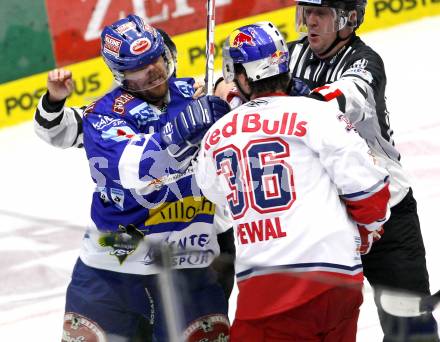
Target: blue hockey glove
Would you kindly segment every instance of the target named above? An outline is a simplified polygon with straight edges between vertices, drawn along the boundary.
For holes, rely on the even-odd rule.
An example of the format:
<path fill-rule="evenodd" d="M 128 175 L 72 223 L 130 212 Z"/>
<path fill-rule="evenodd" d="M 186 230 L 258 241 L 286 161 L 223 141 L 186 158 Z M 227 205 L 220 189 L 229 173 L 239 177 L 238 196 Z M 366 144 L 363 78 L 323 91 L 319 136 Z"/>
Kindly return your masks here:
<path fill-rule="evenodd" d="M 310 94 L 310 88 L 301 80 L 297 78 L 292 78 L 291 83 L 291 87 L 289 91 L 289 95 L 292 96 L 306 96 Z"/>
<path fill-rule="evenodd" d="M 189 103 L 187 107 L 161 129 L 161 138 L 165 145 L 169 154 L 180 163 L 188 162 L 197 154 L 201 140 L 207 131 L 217 120 L 230 111 L 229 105 L 223 100 L 216 96 L 203 96 Z"/>

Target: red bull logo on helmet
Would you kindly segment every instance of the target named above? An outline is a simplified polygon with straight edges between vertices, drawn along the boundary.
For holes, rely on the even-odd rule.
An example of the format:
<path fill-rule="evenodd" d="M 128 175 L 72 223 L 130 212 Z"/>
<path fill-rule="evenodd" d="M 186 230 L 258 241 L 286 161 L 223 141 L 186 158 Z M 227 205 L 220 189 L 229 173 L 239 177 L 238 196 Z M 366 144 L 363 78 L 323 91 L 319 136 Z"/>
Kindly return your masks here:
<path fill-rule="evenodd" d="M 230 46 L 233 47 L 237 48 L 241 47 L 245 44 L 252 46 L 256 46 L 254 40 L 252 36 L 238 30 L 236 30 L 230 35 L 229 42 Z"/>
<path fill-rule="evenodd" d="M 287 61 L 287 53 L 279 50 L 276 50 L 271 56 L 271 64 L 279 64 L 283 63 Z"/>

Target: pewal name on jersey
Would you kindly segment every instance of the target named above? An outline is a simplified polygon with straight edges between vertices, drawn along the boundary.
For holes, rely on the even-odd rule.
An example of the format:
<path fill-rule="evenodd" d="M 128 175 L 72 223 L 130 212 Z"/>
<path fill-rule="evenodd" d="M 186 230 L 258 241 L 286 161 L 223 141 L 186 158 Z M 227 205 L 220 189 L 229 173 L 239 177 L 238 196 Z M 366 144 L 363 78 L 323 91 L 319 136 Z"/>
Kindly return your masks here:
<path fill-rule="evenodd" d="M 240 223 L 237 228 L 237 239 L 240 244 L 246 244 L 264 241 L 286 237 L 287 233 L 283 231 L 281 226 L 279 217 L 275 217 L 273 218 L 263 219 L 255 221 Z"/>
<path fill-rule="evenodd" d="M 208 132 L 204 147 L 208 151 L 211 146 L 218 144 L 221 141 L 222 137 L 228 138 L 237 134 L 238 133 L 253 133 L 258 132 L 270 135 L 287 135 L 301 137 L 305 136 L 307 134 L 306 121 L 297 121 L 297 113 L 289 113 L 285 112 L 282 116 L 281 120 L 275 120 L 272 118 L 262 118 L 262 115 L 257 113 L 253 114 L 247 114 L 240 118 L 241 126 L 238 122 L 238 114 L 233 114 L 232 119 L 220 128 Z"/>

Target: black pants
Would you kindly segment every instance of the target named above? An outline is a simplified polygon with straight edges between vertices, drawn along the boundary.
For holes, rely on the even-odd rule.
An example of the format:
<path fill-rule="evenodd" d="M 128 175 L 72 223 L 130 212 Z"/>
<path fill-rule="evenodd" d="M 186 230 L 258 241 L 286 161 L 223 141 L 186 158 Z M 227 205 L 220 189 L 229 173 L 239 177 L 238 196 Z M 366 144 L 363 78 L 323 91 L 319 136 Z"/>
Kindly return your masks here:
<path fill-rule="evenodd" d="M 428 273 L 426 268 L 425 251 L 417 210 L 417 204 L 411 189 L 402 201 L 391 209 L 391 216 L 384 226 L 384 236 L 374 244 L 369 254 L 362 257 L 365 276 L 375 290 L 375 297 L 379 298 L 381 288 L 404 290 L 425 295 L 430 294 Z M 384 342 L 438 342 L 437 325 L 432 313 L 415 318 L 403 318 L 392 316 L 383 311 L 378 300 L 376 300 L 380 321 L 384 335 Z"/>

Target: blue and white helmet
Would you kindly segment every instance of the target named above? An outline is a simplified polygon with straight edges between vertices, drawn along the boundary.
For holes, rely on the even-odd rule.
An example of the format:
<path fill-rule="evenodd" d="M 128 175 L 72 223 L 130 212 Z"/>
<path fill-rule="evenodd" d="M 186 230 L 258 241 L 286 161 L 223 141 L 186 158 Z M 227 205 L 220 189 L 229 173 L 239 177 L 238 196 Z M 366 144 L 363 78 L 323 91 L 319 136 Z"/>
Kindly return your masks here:
<path fill-rule="evenodd" d="M 112 72 L 117 83 L 124 87 L 124 83 L 125 79 L 124 72 L 129 71 L 136 70 L 150 64 L 155 63 L 160 56 L 164 57 L 166 65 L 167 79 L 170 77 L 174 70 L 174 61 L 171 52 L 165 44 L 163 38 L 157 30 L 144 22 L 141 18 L 135 15 L 130 15 L 104 28 L 101 34 L 101 54 L 105 62 Z"/>
<path fill-rule="evenodd" d="M 281 34 L 274 24 L 270 22 L 260 22 L 255 24 L 243 26 L 233 31 L 226 40 L 223 47 L 223 76 L 226 82 L 232 82 L 234 79 L 234 63 L 242 64 L 246 71 L 249 80 L 256 81 L 280 74 L 289 72 L 289 53 L 287 45 Z"/>

